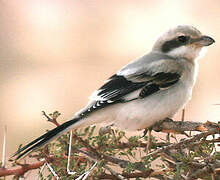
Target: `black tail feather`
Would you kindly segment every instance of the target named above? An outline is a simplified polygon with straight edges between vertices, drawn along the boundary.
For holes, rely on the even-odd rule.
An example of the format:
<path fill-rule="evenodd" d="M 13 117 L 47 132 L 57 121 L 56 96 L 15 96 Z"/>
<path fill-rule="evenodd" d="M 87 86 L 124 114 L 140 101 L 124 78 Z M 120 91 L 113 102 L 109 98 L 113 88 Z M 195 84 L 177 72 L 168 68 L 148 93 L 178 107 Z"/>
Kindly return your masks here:
<path fill-rule="evenodd" d="M 28 144 L 24 146 L 19 149 L 17 149 L 19 150 L 15 152 L 12 156 L 13 157 L 17 156 L 19 154 L 25 150 L 31 147 L 32 145 L 40 143 L 38 142 L 40 141 L 46 137 L 47 133 L 45 133 L 45 134 L 39 137 Z"/>
<path fill-rule="evenodd" d="M 68 131 L 69 127 L 74 124 L 80 120 L 80 118 L 77 118 L 73 119 L 64 123 L 57 127 L 51 130 L 39 137 L 34 140 L 28 144 L 21 148 L 11 156 L 13 157 L 11 158 L 16 157 L 15 160 L 17 160 L 21 158 L 31 152 L 39 148 L 48 143 L 52 140 L 60 135 L 61 135 L 65 132 Z"/>

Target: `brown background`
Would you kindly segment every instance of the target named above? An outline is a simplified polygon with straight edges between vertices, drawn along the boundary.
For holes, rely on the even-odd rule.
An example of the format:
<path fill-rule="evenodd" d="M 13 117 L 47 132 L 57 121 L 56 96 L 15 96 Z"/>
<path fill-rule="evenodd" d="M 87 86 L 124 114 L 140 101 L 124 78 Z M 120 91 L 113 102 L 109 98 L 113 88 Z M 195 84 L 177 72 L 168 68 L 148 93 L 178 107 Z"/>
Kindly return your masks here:
<path fill-rule="evenodd" d="M 11 0 L 0 0 L 0 125 L 0 147 L 2 144 L 3 134 L 2 129 L 6 124 L 8 129 L 7 146 L 7 155 L 11 154 L 20 143 L 26 143 L 52 127 L 41 115 L 41 111 L 51 112 L 58 109 L 63 115 L 60 121 L 64 121 L 72 117 L 74 113 L 86 104 L 88 96 L 96 89 L 101 86 L 103 82 L 125 64 L 137 57 L 149 52 L 157 36 L 171 27 L 180 24 L 186 24 L 193 25 L 206 34 L 211 36 L 216 40 L 216 44 L 208 48 L 208 53 L 200 62 L 199 77 L 194 89 L 193 98 L 186 108 L 186 120 L 203 121 L 209 120 L 216 121 L 220 119 L 220 106 L 215 106 L 216 103 L 220 103 L 220 44 L 220 0 L 186 0 L 182 1 L 178 0 L 119 0 L 115 1 L 99 0 Z"/>

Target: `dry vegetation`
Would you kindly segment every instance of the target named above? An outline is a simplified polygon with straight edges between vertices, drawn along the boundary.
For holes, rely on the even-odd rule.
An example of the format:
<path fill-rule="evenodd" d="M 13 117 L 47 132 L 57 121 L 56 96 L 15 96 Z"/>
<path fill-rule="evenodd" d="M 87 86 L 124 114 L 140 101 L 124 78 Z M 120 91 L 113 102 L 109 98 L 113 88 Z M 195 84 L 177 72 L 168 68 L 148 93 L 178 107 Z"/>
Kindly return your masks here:
<path fill-rule="evenodd" d="M 220 139 L 219 135 L 220 129 L 220 125 L 215 123 L 204 123 L 181 121 L 177 122 L 170 120 L 166 120 L 153 127 L 154 131 L 168 132 L 165 139 L 157 138 L 151 135 L 149 140 L 146 131 L 144 136 L 129 136 L 123 131 L 107 127 L 99 129 L 99 134 L 95 132 L 96 127 L 94 126 L 79 130 L 73 132 L 72 137 L 71 154 L 69 147 L 69 133 L 62 136 L 43 148 L 29 155 L 29 159 L 35 160 L 30 163 L 11 162 L 11 167 L 4 167 L 0 168 L 0 177 L 4 178 L 11 175 L 16 179 L 23 176 L 28 180 L 27 172 L 36 169 L 40 169 L 37 175 L 41 179 L 55 179 L 59 177 L 59 179 L 88 179 L 92 180 L 99 179 L 145 179 L 149 178 L 160 179 L 178 179 L 182 180 L 199 179 L 206 179 L 214 180 L 220 178 L 220 153 L 218 150 Z M 59 124 L 56 120 L 60 113 L 55 112 L 51 115 L 43 114 L 48 120 L 58 126 Z M 46 165 L 50 173 L 46 175 L 42 172 Z M 68 173 L 69 169 L 73 170 L 77 173 Z M 68 159 L 70 163 L 67 170 Z M 93 166 L 92 171 L 88 170 Z"/>

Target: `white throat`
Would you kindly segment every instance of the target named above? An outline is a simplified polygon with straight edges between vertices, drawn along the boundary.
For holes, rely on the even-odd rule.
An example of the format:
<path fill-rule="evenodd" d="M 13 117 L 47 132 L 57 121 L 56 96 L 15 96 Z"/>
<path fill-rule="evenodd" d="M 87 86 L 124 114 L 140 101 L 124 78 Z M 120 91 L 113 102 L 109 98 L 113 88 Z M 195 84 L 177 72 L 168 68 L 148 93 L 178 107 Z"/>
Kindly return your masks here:
<path fill-rule="evenodd" d="M 183 46 L 176 48 L 167 53 L 167 55 L 168 55 L 175 58 L 184 58 L 192 60 L 197 59 L 203 56 L 205 53 L 206 48 L 202 48 L 191 46 Z"/>

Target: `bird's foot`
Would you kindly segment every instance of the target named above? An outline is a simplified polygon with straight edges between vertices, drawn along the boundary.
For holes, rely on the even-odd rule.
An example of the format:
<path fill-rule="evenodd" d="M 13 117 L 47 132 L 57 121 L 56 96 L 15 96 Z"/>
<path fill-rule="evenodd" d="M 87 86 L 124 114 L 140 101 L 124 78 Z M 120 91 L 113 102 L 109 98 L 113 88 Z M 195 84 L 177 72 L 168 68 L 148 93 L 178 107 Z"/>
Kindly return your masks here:
<path fill-rule="evenodd" d="M 151 147 L 151 133 L 152 129 L 151 128 L 147 128 L 144 130 L 144 134 L 143 134 L 142 138 L 146 136 L 147 133 L 147 153 L 150 153 Z"/>
<path fill-rule="evenodd" d="M 152 131 L 153 130 L 157 132 L 163 131 L 162 130 L 161 125 L 165 122 L 172 122 L 173 120 L 169 118 L 165 118 L 167 119 L 161 120 L 157 122 L 151 126 L 147 128 L 146 127 L 143 133 L 143 134 L 142 138 L 143 137 L 149 132 L 147 131 Z"/>
<path fill-rule="evenodd" d="M 173 120 L 169 118 L 165 118 L 167 119 L 161 120 L 157 122 L 153 125 L 149 127 L 144 130 L 144 133 L 142 137 L 143 137 L 147 134 L 148 134 L 147 143 L 147 153 L 150 153 L 151 147 L 151 131 L 153 130 L 157 132 L 162 131 L 161 124 L 165 122 L 169 122 L 173 121 Z M 169 138 L 169 135 L 168 136 Z"/>
<path fill-rule="evenodd" d="M 157 131 L 155 132 L 159 132 L 163 130 L 161 126 L 164 122 L 172 122 L 173 120 L 169 118 L 165 118 L 167 119 L 161 120 L 157 122 L 152 126 L 151 125 L 152 130 Z"/>

